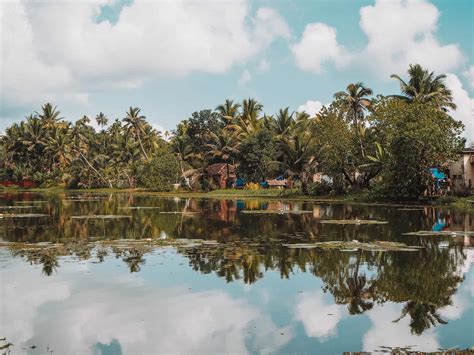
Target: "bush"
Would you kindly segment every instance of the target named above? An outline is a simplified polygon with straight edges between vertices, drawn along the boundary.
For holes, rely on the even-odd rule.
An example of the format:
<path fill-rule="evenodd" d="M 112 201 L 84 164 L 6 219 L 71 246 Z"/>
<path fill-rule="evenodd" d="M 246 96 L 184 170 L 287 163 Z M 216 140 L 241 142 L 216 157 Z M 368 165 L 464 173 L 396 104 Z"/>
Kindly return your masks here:
<path fill-rule="evenodd" d="M 330 194 L 332 191 L 332 185 L 325 181 L 320 181 L 322 182 L 317 182 L 308 184 L 307 189 L 307 194 L 313 196 L 321 196 Z"/>
<path fill-rule="evenodd" d="M 137 186 L 142 187 L 156 191 L 171 191 L 173 188 L 173 184 L 179 181 L 180 173 L 178 162 L 173 154 L 168 153 L 163 155 L 155 157 L 150 161 L 141 166 L 137 174 Z"/>
<path fill-rule="evenodd" d="M 245 185 L 245 189 L 250 190 L 258 190 L 260 189 L 260 185 L 258 183 L 254 183 L 250 182 L 252 183 L 248 183 Z"/>

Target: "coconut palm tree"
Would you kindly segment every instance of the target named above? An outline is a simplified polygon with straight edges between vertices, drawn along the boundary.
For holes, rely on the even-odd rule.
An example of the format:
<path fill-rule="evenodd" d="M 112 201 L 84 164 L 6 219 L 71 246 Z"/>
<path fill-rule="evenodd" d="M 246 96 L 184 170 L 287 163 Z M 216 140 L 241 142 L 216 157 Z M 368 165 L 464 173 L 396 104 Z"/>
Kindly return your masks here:
<path fill-rule="evenodd" d="M 353 126 L 358 138 L 362 157 L 365 157 L 365 150 L 362 139 L 363 124 L 365 111 L 366 111 L 370 108 L 371 102 L 369 98 L 373 93 L 371 89 L 365 86 L 360 82 L 356 83 L 351 83 L 347 86 L 346 91 L 342 91 L 335 94 L 334 98 L 341 101 L 343 109 L 346 113 L 347 120 L 352 122 Z"/>
<path fill-rule="evenodd" d="M 270 128 L 275 132 L 277 136 L 281 137 L 288 133 L 294 123 L 295 122 L 293 118 L 294 112 L 290 114 L 289 111 L 289 106 L 284 109 L 280 109 L 279 111 L 272 120 L 269 120 Z"/>
<path fill-rule="evenodd" d="M 260 119 L 260 114 L 263 109 L 263 105 L 259 103 L 255 100 L 251 98 L 247 99 L 244 99 L 242 105 L 242 111 L 236 118 L 236 123 L 227 127 L 237 133 L 237 138 L 243 139 L 259 129 L 262 125 L 264 120 Z"/>
<path fill-rule="evenodd" d="M 229 177 L 229 163 L 235 159 L 239 153 L 238 146 L 239 145 L 236 139 L 235 135 L 230 132 L 226 131 L 222 131 L 219 135 L 215 133 L 210 131 L 209 133 L 210 143 L 207 143 L 206 146 L 208 148 L 207 155 L 210 161 L 212 159 L 217 159 L 222 162 L 226 163 L 227 177 Z"/>
<path fill-rule="evenodd" d="M 106 115 L 104 113 L 100 112 L 95 118 L 98 125 L 103 128 L 107 125 L 108 121 L 108 119 Z"/>
<path fill-rule="evenodd" d="M 42 106 L 42 108 L 41 113 L 39 113 L 35 112 L 39 119 L 43 122 L 44 128 L 49 129 L 53 128 L 62 117 L 60 117 L 60 111 L 57 110 L 57 106 L 53 106 L 51 103 L 47 103 Z"/>
<path fill-rule="evenodd" d="M 450 89 L 448 89 L 445 83 L 446 75 L 442 74 L 438 75 L 425 69 L 419 64 L 409 65 L 408 74 L 409 78 L 408 82 L 404 81 L 399 75 L 393 74 L 390 76 L 399 82 L 402 95 L 393 95 L 391 96 L 408 102 L 418 101 L 421 102 L 431 102 L 436 104 L 438 108 L 444 111 L 451 109 L 455 110 L 456 106 L 453 101 L 452 93 Z"/>
<path fill-rule="evenodd" d="M 146 160 L 148 160 L 148 156 L 144 148 L 142 141 L 142 136 L 145 131 L 146 121 L 145 122 L 146 117 L 140 114 L 140 108 L 136 107 L 130 107 L 128 112 L 126 112 L 126 116 L 123 120 L 125 128 L 127 132 L 132 134 L 138 141 L 142 152 Z"/>
<path fill-rule="evenodd" d="M 238 103 L 234 103 L 234 101 L 229 99 L 226 99 L 224 104 L 222 104 L 216 107 L 216 110 L 221 116 L 226 123 L 232 123 L 235 119 L 239 113 L 239 109 L 241 105 Z"/>

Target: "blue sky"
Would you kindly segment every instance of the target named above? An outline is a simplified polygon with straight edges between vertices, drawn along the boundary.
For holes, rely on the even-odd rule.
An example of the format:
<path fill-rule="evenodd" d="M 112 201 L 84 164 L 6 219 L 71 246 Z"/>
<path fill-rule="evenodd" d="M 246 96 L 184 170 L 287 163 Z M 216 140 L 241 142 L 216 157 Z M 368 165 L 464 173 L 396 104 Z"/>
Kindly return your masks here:
<path fill-rule="evenodd" d="M 474 127 L 472 114 L 474 85 L 474 27 L 474 2 L 470 0 L 379 0 L 363 1 L 341 0 L 259 0 L 131 1 L 98 0 L 83 2 L 36 2 L 22 1 L 1 3 L 2 39 L 0 130 L 38 109 L 43 102 L 50 101 L 57 105 L 66 118 L 74 120 L 85 114 L 94 117 L 100 110 L 113 119 L 122 117 L 129 106 L 139 106 L 150 121 L 158 128 L 171 129 L 194 111 L 214 107 L 228 98 L 239 100 L 252 96 L 263 103 L 267 114 L 272 114 L 281 107 L 312 111 L 331 101 L 333 93 L 342 90 L 351 82 L 362 81 L 377 93 L 387 94 L 398 92 L 398 84 L 388 76 L 393 73 L 405 74 L 408 64 L 417 62 L 439 73 L 446 73 L 459 109 L 452 115 L 465 122 L 467 139 L 474 139 Z"/>

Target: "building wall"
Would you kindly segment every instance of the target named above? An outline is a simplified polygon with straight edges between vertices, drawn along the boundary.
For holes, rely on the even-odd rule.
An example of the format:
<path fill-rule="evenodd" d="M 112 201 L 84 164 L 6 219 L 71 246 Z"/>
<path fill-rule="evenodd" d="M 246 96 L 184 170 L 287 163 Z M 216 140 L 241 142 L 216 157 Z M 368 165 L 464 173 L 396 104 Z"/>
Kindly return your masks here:
<path fill-rule="evenodd" d="M 471 193 L 474 192 L 474 164 L 471 163 L 471 155 L 474 160 L 474 152 L 464 152 L 457 161 L 450 164 L 450 176 L 452 183 L 454 192 L 460 193 L 463 192 L 467 192 Z"/>

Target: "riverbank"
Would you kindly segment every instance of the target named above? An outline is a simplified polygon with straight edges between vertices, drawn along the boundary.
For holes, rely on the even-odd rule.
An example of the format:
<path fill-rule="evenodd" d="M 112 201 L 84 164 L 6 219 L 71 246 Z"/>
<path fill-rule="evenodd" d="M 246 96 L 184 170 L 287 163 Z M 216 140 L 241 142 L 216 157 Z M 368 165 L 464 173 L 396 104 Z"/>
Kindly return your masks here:
<path fill-rule="evenodd" d="M 151 195 L 167 197 L 212 198 L 236 198 L 245 199 L 249 198 L 258 199 L 277 199 L 320 202 L 327 203 L 361 204 L 387 206 L 424 206 L 447 207 L 461 209 L 474 210 L 474 196 L 463 197 L 449 196 L 444 196 L 410 202 L 400 202 L 377 200 L 370 198 L 364 193 L 342 195 L 316 196 L 303 195 L 299 190 L 287 190 L 265 189 L 254 190 L 238 189 L 223 189 L 206 192 L 173 191 L 167 192 L 161 192 L 145 189 L 125 189 L 113 188 L 85 189 L 73 190 L 60 187 L 38 188 L 24 189 L 7 187 L 2 191 L 17 192 L 63 193 L 73 193 L 77 192 L 86 193 L 130 193 L 142 195 Z"/>

